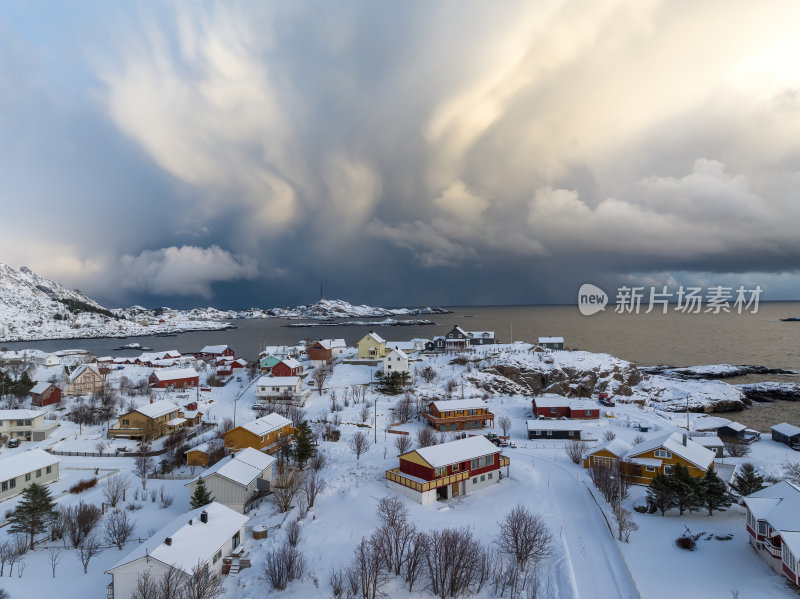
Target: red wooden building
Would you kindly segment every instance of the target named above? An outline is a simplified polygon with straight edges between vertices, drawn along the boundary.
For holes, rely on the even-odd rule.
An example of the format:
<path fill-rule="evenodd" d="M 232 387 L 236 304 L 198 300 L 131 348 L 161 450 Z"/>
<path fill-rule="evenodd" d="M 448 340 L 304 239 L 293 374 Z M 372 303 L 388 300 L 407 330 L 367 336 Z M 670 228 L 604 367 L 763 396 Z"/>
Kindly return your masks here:
<path fill-rule="evenodd" d="M 149 381 L 151 385 L 160 388 L 164 388 L 168 387 L 177 388 L 194 387 L 199 384 L 199 376 L 193 368 L 182 368 L 180 369 L 156 369 L 150 376 Z"/>
<path fill-rule="evenodd" d="M 500 468 L 509 466 L 511 460 L 500 454 L 500 450 L 483 436 L 475 436 L 442 444 L 418 449 L 399 456 L 399 467 L 385 472 L 388 486 L 424 504 L 468 494 L 499 481 L 501 477 Z"/>
<path fill-rule="evenodd" d="M 39 407 L 61 402 L 61 389 L 52 383 L 46 382 L 37 382 L 31 390 L 30 392 L 32 399 L 32 404 Z"/>
<path fill-rule="evenodd" d="M 219 359 L 223 357 L 234 357 L 235 355 L 234 351 L 227 345 L 216 345 L 212 346 L 206 346 L 199 352 L 194 354 L 197 359 Z"/>
<path fill-rule="evenodd" d="M 596 419 L 600 417 L 600 408 L 592 402 L 587 400 L 571 399 L 561 396 L 549 394 L 542 396 L 533 398 L 532 403 L 532 409 L 534 418 L 556 418 L 579 419 Z"/>
<path fill-rule="evenodd" d="M 291 377 L 300 376 L 303 371 L 303 366 L 296 360 L 292 358 L 288 358 L 281 361 L 272 367 L 271 373 L 273 377 Z"/>
<path fill-rule="evenodd" d="M 782 481 L 745 497 L 743 501 L 746 508 L 746 530 L 750 543 L 756 551 L 776 573 L 782 574 L 796 585 L 800 584 L 800 532 L 797 524 L 800 517 L 800 487 L 788 481 Z"/>

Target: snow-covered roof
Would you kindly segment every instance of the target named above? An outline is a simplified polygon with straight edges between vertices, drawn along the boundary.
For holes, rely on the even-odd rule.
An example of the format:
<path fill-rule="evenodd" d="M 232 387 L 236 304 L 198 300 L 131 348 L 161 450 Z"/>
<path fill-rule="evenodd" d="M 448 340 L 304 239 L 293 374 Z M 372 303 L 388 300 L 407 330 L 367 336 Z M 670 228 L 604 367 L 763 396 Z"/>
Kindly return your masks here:
<path fill-rule="evenodd" d="M 198 373 L 192 368 L 181 368 L 177 369 L 164 369 L 154 370 L 153 373 L 157 380 L 162 381 L 178 380 L 198 377 Z"/>
<path fill-rule="evenodd" d="M 279 358 L 271 354 L 263 356 L 260 360 L 260 364 L 265 365 L 269 365 L 273 366 L 281 361 Z"/>
<path fill-rule="evenodd" d="M 295 387 L 300 379 L 299 377 L 271 377 L 261 376 L 257 382 L 257 386 L 269 386 L 278 387 L 282 386 L 291 387 Z"/>
<path fill-rule="evenodd" d="M 590 401 L 586 400 L 568 398 L 553 394 L 548 394 L 534 398 L 537 408 L 568 407 L 573 410 L 578 410 L 593 409 L 598 410 L 599 408 L 596 404 Z"/>
<path fill-rule="evenodd" d="M 205 354 L 216 355 L 222 354 L 229 347 L 226 345 L 209 345 L 211 346 L 206 346 L 202 348 L 201 353 Z"/>
<path fill-rule="evenodd" d="M 783 422 L 778 424 L 771 427 L 771 430 L 790 437 L 800 434 L 800 427 L 795 426 L 787 423 Z"/>
<path fill-rule="evenodd" d="M 800 488 L 787 481 L 782 481 L 743 498 L 745 504 L 757 520 L 766 520 L 772 528 L 781 531 L 785 530 L 794 531 L 800 529 Z"/>
<path fill-rule="evenodd" d="M 290 420 L 276 413 L 271 413 L 250 422 L 241 425 L 242 428 L 259 436 L 265 435 L 277 429 L 279 429 L 291 424 Z"/>
<path fill-rule="evenodd" d="M 162 352 L 162 353 L 165 358 L 178 358 L 182 357 L 182 355 L 179 351 L 175 350 L 169 350 Z"/>
<path fill-rule="evenodd" d="M 738 432 L 746 430 L 747 427 L 744 425 L 734 421 L 731 421 L 727 423 L 729 424 L 723 425 L 730 429 Z"/>
<path fill-rule="evenodd" d="M 288 358 L 281 360 L 281 363 L 292 369 L 298 368 L 302 366 L 296 359 L 292 358 Z"/>
<path fill-rule="evenodd" d="M 553 344 L 564 343 L 564 337 L 538 337 L 538 344 Z"/>
<path fill-rule="evenodd" d="M 249 518 L 217 502 L 213 502 L 205 506 L 180 515 L 173 520 L 144 543 L 140 544 L 112 567 L 107 573 L 136 560 L 148 556 L 189 574 L 199 562 L 207 563 L 215 553 L 228 543 L 232 536 L 244 526 Z M 205 510 L 209 518 L 206 523 L 201 522 L 200 515 Z M 171 539 L 171 543 L 167 546 L 165 539 Z"/>
<path fill-rule="evenodd" d="M 54 384 L 46 381 L 38 381 L 30 391 L 31 394 L 40 394 L 46 391 L 49 387 Z"/>
<path fill-rule="evenodd" d="M 557 430 L 561 431 L 566 430 L 568 431 L 583 430 L 583 428 L 580 421 L 570 420 L 527 420 L 527 428 L 529 431 L 542 430 Z"/>
<path fill-rule="evenodd" d="M 496 453 L 500 450 L 491 442 L 483 436 L 473 436 L 468 438 L 422 448 L 415 450 L 420 457 L 432 467 L 441 467 L 473 459 L 482 456 Z"/>
<path fill-rule="evenodd" d="M 136 359 L 143 363 L 156 361 L 162 359 L 163 354 L 160 352 L 149 352 L 147 353 L 143 353 L 139 355 Z"/>
<path fill-rule="evenodd" d="M 479 399 L 466 399 L 464 400 L 445 400 L 432 402 L 440 413 L 444 411 L 467 410 L 487 407 L 486 403 Z"/>
<path fill-rule="evenodd" d="M 385 341 L 381 336 L 371 331 L 364 337 L 372 337 L 373 340 L 378 343 L 385 343 Z"/>
<path fill-rule="evenodd" d="M 472 338 L 494 338 L 496 332 L 492 331 L 466 331 L 467 335 Z"/>
<path fill-rule="evenodd" d="M 635 446 L 626 456 L 632 458 L 653 450 L 662 447 L 674 454 L 679 456 L 698 467 L 706 470 L 713 462 L 716 453 L 689 439 L 688 438 L 684 447 L 681 433 L 673 432 L 652 439 Z"/>
<path fill-rule="evenodd" d="M 5 409 L 0 411 L 0 421 L 4 420 L 27 419 L 33 419 L 45 413 L 42 411 L 23 409 Z"/>
<path fill-rule="evenodd" d="M 402 359 L 408 359 L 408 355 L 400 349 L 394 348 L 382 359 L 385 359 L 390 356 L 394 355 L 399 357 Z"/>
<path fill-rule="evenodd" d="M 644 458 L 634 457 L 629 460 L 633 464 L 654 467 L 659 468 L 662 464 L 662 460 L 651 458 Z"/>
<path fill-rule="evenodd" d="M 5 481 L 60 462 L 59 458 L 50 454 L 39 448 L 35 448 L 28 451 L 20 453 L 15 453 L 13 456 L 0 459 L 0 480 Z"/>
<path fill-rule="evenodd" d="M 723 441 L 717 436 L 700 436 L 698 437 L 691 437 L 691 441 L 692 440 L 705 447 L 719 447 L 723 446 Z"/>
<path fill-rule="evenodd" d="M 387 347 L 405 351 L 414 351 L 417 347 L 417 343 L 414 341 L 387 341 Z"/>
<path fill-rule="evenodd" d="M 592 449 L 589 453 L 593 453 L 605 450 L 618 457 L 622 457 L 633 448 L 631 445 L 618 437 L 605 442 Z"/>
<path fill-rule="evenodd" d="M 186 422 L 186 418 L 181 417 L 177 417 L 168 421 L 167 424 L 169 426 L 178 426 L 185 423 Z"/>
<path fill-rule="evenodd" d="M 178 363 L 176 359 L 167 358 L 163 359 L 154 360 L 150 362 L 154 367 L 164 368 L 165 367 L 175 366 Z"/>
<path fill-rule="evenodd" d="M 318 342 L 322 347 L 326 349 L 340 348 L 346 348 L 346 343 L 344 339 L 323 339 Z"/>
<path fill-rule="evenodd" d="M 800 532 L 794 531 L 781 531 L 780 535 L 783 542 L 788 548 L 792 554 L 796 559 L 800 554 Z"/>
<path fill-rule="evenodd" d="M 252 448 L 245 448 L 235 454 L 222 459 L 204 472 L 200 478 L 204 478 L 216 474 L 244 486 L 248 485 L 257 478 L 276 461 L 274 457 Z"/>
<path fill-rule="evenodd" d="M 135 411 L 148 417 L 153 419 L 181 410 L 178 406 L 167 400 L 161 400 L 140 406 Z"/>

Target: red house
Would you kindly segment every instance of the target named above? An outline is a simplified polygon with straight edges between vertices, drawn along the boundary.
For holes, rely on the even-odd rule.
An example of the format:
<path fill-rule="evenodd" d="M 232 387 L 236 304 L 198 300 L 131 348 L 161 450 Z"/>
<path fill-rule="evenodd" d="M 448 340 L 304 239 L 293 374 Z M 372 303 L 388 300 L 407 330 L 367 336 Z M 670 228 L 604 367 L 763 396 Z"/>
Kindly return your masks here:
<path fill-rule="evenodd" d="M 32 404 L 39 407 L 61 402 L 61 389 L 53 384 L 46 382 L 37 382 L 31 390 L 30 392 L 32 397 Z"/>
<path fill-rule="evenodd" d="M 283 360 L 282 360 L 272 367 L 271 373 L 273 377 L 291 377 L 300 376 L 303 371 L 303 366 L 296 360 L 292 358 L 288 358 Z"/>
<path fill-rule="evenodd" d="M 498 482 L 501 478 L 500 467 L 509 467 L 510 459 L 500 454 L 500 449 L 483 436 L 475 436 L 459 440 L 428 447 L 420 448 L 399 456 L 399 467 L 386 471 L 387 486 L 424 504 L 463 495 L 468 495 L 477 490 Z"/>
<path fill-rule="evenodd" d="M 556 418 L 579 419 L 596 419 L 600 417 L 600 409 L 592 402 L 584 400 L 571 399 L 552 394 L 548 394 L 540 397 L 535 397 L 532 401 L 532 409 L 534 418 Z"/>
<path fill-rule="evenodd" d="M 800 584 L 800 529 L 797 525 L 800 521 L 800 488 L 789 481 L 782 481 L 743 498 L 746 509 L 746 529 L 750 543 L 758 553 L 776 573 L 782 574 L 794 584 Z"/>
<path fill-rule="evenodd" d="M 227 356 L 234 357 L 235 355 L 234 351 L 227 345 L 216 345 L 212 346 L 206 346 L 199 352 L 195 354 L 195 357 L 199 359 L 219 359 Z"/>
<path fill-rule="evenodd" d="M 148 379 L 152 386 L 160 388 L 166 388 L 168 387 L 177 388 L 196 387 L 199 383 L 199 374 L 192 368 L 182 368 L 180 369 L 155 369 Z"/>

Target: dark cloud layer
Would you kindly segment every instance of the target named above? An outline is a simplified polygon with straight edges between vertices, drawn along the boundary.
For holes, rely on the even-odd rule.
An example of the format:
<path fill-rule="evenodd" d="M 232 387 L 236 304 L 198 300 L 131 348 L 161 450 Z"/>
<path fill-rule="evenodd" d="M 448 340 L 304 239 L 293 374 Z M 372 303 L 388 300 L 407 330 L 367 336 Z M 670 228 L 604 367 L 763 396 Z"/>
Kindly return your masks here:
<path fill-rule="evenodd" d="M 60 3 L 46 16 L 21 2 L 0 7 L 0 171 L 6 235 L 0 241 L 0 259 L 77 286 L 111 304 L 266 305 L 311 301 L 324 281 L 328 296 L 381 304 L 568 303 L 584 280 L 612 287 L 622 282 L 763 284 L 770 299 L 797 297 L 800 239 L 795 230 L 800 210 L 800 85 L 792 57 L 800 54 L 795 28 L 800 10 L 796 3 L 555 1 L 494 4 L 474 2 L 220 3 L 133 4 L 83 3 L 80 14 Z"/>

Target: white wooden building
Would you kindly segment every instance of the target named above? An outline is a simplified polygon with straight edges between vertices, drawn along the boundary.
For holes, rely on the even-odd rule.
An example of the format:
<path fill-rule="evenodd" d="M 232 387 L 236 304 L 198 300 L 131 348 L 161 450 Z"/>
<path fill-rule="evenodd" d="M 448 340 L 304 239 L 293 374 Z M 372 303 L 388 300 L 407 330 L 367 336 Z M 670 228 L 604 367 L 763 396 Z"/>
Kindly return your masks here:
<path fill-rule="evenodd" d="M 0 459 L 0 501 L 6 500 L 23 492 L 27 486 L 34 482 L 41 484 L 49 484 L 57 481 L 59 477 L 59 458 L 40 449 L 36 448 L 20 453 L 15 453 L 11 456 Z"/>
<path fill-rule="evenodd" d="M 392 349 L 387 355 L 382 358 L 382 365 L 384 376 L 387 376 L 393 373 L 410 373 L 408 355 L 400 349 Z"/>
<path fill-rule="evenodd" d="M 0 435 L 8 436 L 10 438 L 17 438 L 29 441 L 39 441 L 43 440 L 59 427 L 58 422 L 53 420 L 45 421 L 45 412 L 41 411 L 24 409 L 9 409 L 7 410 L 0 410 Z"/>

